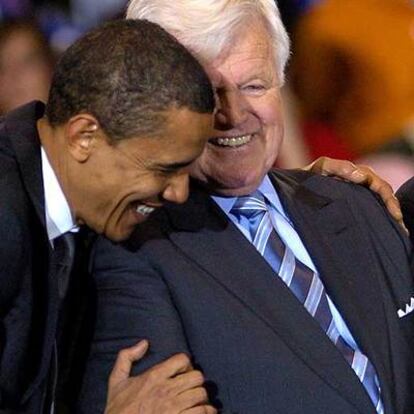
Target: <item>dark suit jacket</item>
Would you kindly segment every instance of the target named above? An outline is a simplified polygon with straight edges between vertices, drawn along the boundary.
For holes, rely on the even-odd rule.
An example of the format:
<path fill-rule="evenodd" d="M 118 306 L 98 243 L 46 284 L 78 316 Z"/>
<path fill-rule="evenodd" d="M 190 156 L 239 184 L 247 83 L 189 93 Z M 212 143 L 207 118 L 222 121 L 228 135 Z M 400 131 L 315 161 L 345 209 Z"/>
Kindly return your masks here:
<path fill-rule="evenodd" d="M 374 409 L 363 387 L 343 357 L 310 315 L 247 240 L 202 190 L 195 189 L 186 205 L 168 207 L 138 228 L 127 246 L 132 252 L 103 240 L 97 243 L 92 263 L 98 296 L 97 321 L 95 337 L 83 387 L 80 412 L 101 412 L 105 398 L 105 385 L 117 351 L 141 338 L 148 338 L 151 346 L 148 356 L 133 369 L 136 373 L 177 352 L 188 352 L 207 378 L 210 397 L 225 413 L 252 414 L 375 414 Z M 366 189 L 328 178 L 302 173 L 274 172 L 272 179 L 279 192 L 282 202 L 320 272 L 327 291 L 346 321 L 359 345 L 377 369 L 387 414 L 409 414 L 414 412 L 414 360 L 414 312 L 400 319 L 396 312 L 409 303 L 414 291 L 411 269 L 411 247 L 409 242 L 373 195 Z"/>
<path fill-rule="evenodd" d="M 43 115 L 44 105 L 39 102 L 26 105 L 8 115 L 0 122 L 0 331 L 0 413 L 40 413 L 47 409 L 48 392 L 52 378 L 49 373 L 50 364 L 57 331 L 59 310 L 62 304 L 59 299 L 57 281 L 55 275 L 55 259 L 47 235 L 45 220 L 44 194 L 41 165 L 40 144 L 35 121 Z"/>

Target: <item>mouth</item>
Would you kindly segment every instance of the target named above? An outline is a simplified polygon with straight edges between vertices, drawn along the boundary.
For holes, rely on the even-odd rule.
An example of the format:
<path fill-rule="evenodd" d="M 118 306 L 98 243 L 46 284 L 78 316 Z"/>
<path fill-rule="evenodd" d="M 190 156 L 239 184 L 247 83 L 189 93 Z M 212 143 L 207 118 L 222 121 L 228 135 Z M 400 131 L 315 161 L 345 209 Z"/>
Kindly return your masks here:
<path fill-rule="evenodd" d="M 254 134 L 248 134 L 244 135 L 229 137 L 219 137 L 210 139 L 209 142 L 210 143 L 214 145 L 219 147 L 223 147 L 236 148 L 241 147 L 247 144 L 252 141 L 253 135 Z"/>

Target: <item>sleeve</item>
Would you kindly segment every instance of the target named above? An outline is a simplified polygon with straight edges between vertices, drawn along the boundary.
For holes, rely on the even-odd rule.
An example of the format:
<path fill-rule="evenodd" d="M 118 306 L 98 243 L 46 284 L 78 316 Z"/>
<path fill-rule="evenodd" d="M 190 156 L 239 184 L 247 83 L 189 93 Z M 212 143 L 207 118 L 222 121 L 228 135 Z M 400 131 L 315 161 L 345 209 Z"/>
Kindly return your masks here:
<path fill-rule="evenodd" d="M 27 272 L 29 261 L 29 250 L 24 229 L 24 200 L 22 200 L 22 194 L 16 166 L 12 157 L 4 153 L 0 145 L 0 189 L 1 193 L 0 202 L 0 410 L 6 408 L 8 391 L 15 386 L 15 378 L 9 378 L 9 372 L 15 361 L 10 361 L 9 357 L 15 338 L 9 336 L 18 324 L 18 313 L 14 308 L 17 296 L 21 289 L 27 288 L 28 281 L 24 277 Z"/>
<path fill-rule="evenodd" d="M 0 198 L 0 299 L 0 319 L 3 319 L 16 293 L 20 281 L 18 281 L 23 273 L 27 255 L 27 249 L 24 242 L 24 227 L 23 218 L 25 215 L 24 207 L 27 202 L 23 199 L 22 194 L 21 183 L 18 177 L 17 167 L 13 159 L 2 151 L 0 146 L 0 190 L 2 195 Z"/>
<path fill-rule="evenodd" d="M 96 290 L 96 309 L 94 334 L 78 405 L 78 413 L 100 413 L 104 411 L 107 391 L 107 382 L 118 352 L 122 349 L 133 345 L 141 339 L 149 339 L 150 348 L 146 356 L 133 366 L 132 375 L 136 375 L 171 356 L 180 352 L 189 353 L 179 316 L 175 308 L 168 288 L 155 268 L 138 252 L 132 253 L 103 239 L 99 239 L 94 249 L 91 267 Z"/>

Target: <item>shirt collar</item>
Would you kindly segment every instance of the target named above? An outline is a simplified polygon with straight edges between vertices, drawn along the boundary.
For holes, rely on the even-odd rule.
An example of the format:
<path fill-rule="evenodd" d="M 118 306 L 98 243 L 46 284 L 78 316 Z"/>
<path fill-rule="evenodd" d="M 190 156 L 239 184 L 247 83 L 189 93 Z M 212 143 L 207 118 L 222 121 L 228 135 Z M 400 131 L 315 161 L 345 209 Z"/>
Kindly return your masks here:
<path fill-rule="evenodd" d="M 267 174 L 263 179 L 257 190 L 263 194 L 267 199 L 272 206 L 281 214 L 286 218 L 286 215 L 278 194 Z M 237 199 L 237 197 L 228 197 L 212 196 L 213 200 L 217 203 L 226 214 L 229 214 L 233 206 Z"/>
<path fill-rule="evenodd" d="M 67 201 L 60 185 L 48 159 L 47 155 L 42 146 L 41 149 L 42 173 L 44 186 L 46 225 L 49 241 L 52 241 L 63 234 L 70 231 L 75 232 L 79 230 L 79 228 L 74 221 Z"/>

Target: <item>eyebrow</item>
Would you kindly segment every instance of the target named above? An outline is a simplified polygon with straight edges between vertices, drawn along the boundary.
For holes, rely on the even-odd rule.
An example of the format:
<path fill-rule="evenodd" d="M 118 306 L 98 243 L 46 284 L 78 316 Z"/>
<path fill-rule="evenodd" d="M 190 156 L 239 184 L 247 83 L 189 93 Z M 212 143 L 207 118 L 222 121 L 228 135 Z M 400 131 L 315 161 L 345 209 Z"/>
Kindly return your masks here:
<path fill-rule="evenodd" d="M 268 81 L 268 78 L 273 78 L 274 74 L 271 70 L 269 70 L 261 69 L 260 72 L 254 73 L 241 80 L 243 81 L 238 84 L 243 84 L 251 82 L 251 81 L 259 79 L 260 80 Z"/>

